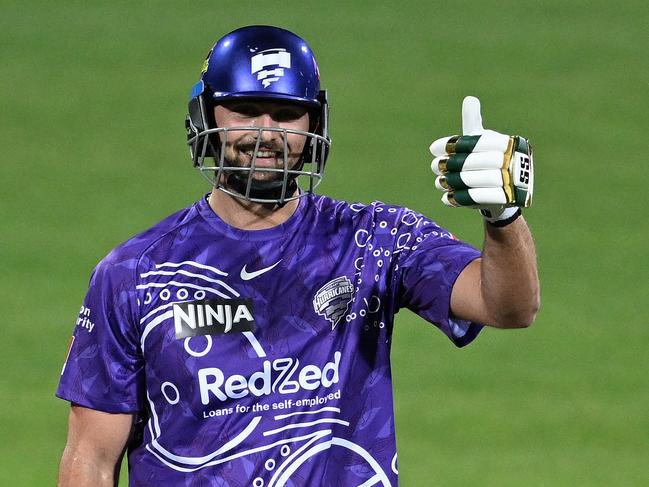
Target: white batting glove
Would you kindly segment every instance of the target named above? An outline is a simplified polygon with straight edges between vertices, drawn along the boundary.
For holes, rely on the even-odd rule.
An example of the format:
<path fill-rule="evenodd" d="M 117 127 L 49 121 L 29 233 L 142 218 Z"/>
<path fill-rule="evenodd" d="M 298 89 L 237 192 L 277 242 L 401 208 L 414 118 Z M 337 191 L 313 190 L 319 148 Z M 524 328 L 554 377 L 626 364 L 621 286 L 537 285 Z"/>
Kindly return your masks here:
<path fill-rule="evenodd" d="M 532 148 L 527 139 L 519 136 L 510 136 L 483 128 L 480 110 L 480 102 L 476 97 L 468 96 L 463 101 L 462 113 L 463 135 L 440 138 L 434 141 L 429 148 L 435 157 L 430 167 L 437 176 L 435 186 L 443 192 L 442 202 L 449 206 L 463 206 L 479 209 L 486 220 L 496 225 L 510 223 L 520 214 L 519 208 L 531 206 L 533 187 L 533 167 Z"/>

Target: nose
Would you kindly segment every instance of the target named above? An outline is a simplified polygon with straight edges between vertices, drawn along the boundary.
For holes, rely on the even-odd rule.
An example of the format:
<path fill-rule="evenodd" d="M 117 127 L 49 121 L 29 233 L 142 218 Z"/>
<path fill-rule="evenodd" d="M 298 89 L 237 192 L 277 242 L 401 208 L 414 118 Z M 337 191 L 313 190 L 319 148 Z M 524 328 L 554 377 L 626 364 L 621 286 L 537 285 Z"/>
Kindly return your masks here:
<path fill-rule="evenodd" d="M 268 128 L 278 128 L 279 124 L 275 121 L 271 115 L 267 113 L 263 113 L 257 117 L 254 122 L 254 126 L 261 129 L 259 133 L 259 138 L 260 136 L 262 142 L 269 142 L 275 139 L 279 138 L 280 132 L 271 130 L 262 130 Z"/>
<path fill-rule="evenodd" d="M 261 128 L 270 127 L 276 127 L 277 123 L 270 114 L 266 113 L 262 113 L 255 118 L 254 125 Z"/>

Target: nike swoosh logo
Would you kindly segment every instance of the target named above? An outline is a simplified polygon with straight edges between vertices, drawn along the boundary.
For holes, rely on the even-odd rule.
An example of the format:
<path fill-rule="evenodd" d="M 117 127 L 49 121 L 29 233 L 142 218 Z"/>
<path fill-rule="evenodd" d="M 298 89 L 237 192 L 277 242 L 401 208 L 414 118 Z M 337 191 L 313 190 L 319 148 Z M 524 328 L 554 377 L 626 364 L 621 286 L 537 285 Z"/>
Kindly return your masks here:
<path fill-rule="evenodd" d="M 273 265 L 251 272 L 246 271 L 246 264 L 241 270 L 240 275 L 241 279 L 245 281 L 253 279 L 271 270 L 279 264 L 283 260 L 281 259 Z"/>

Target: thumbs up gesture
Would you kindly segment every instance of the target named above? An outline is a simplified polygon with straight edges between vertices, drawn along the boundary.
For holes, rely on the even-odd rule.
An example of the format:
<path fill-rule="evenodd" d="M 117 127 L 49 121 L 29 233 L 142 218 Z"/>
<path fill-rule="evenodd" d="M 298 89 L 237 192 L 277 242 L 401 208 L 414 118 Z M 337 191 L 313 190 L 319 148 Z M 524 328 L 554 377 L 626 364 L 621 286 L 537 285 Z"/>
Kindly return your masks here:
<path fill-rule="evenodd" d="M 449 206 L 463 206 L 480 209 L 487 220 L 493 222 L 510 218 L 515 213 L 517 208 L 530 206 L 533 192 L 533 164 L 531 144 L 525 138 L 518 136 L 510 136 L 483 129 L 479 99 L 469 96 L 463 100 L 462 115 L 463 135 L 440 138 L 431 144 L 430 151 L 435 157 L 430 167 L 437 176 L 435 183 L 436 187 L 443 192 L 442 202 Z"/>

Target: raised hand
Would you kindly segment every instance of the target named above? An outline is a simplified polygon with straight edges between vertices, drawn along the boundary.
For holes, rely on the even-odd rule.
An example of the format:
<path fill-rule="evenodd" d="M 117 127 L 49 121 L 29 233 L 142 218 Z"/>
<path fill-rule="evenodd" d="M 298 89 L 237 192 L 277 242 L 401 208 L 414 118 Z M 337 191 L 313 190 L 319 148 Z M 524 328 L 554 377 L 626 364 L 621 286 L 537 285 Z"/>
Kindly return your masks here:
<path fill-rule="evenodd" d="M 462 115 L 463 135 L 446 137 L 438 139 L 431 144 L 430 151 L 435 157 L 430 167 L 437 176 L 435 183 L 436 187 L 443 192 L 442 202 L 449 206 L 463 206 L 480 209 L 486 218 L 500 220 L 500 215 L 512 213 L 504 208 L 529 207 L 532 201 L 533 179 L 533 163 L 531 146 L 525 137 L 511 136 L 483 129 L 479 99 L 469 96 L 463 100 Z"/>

